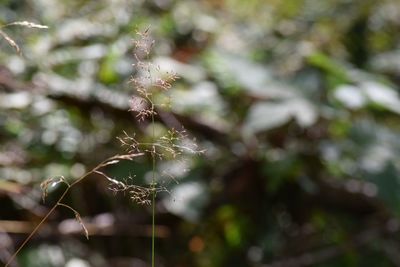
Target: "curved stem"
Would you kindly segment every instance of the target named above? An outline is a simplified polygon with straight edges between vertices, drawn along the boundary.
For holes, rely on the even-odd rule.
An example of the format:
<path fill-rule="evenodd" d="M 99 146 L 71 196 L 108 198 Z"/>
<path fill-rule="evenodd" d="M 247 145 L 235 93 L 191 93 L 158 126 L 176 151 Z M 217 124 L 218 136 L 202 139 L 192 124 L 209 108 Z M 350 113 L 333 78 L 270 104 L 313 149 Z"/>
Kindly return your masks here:
<path fill-rule="evenodd" d="M 24 241 L 13 254 L 9 259 L 6 264 L 5 267 L 8 267 L 15 258 L 17 255 L 28 242 L 36 233 L 43 224 L 54 211 L 66 195 L 68 192 L 70 188 L 70 186 L 66 188 L 66 189 L 57 202 L 42 219 L 39 223 Z"/>
<path fill-rule="evenodd" d="M 63 206 L 65 205 L 61 203 L 71 188 L 75 185 L 79 183 L 92 173 L 105 166 L 109 165 L 112 161 L 120 159 L 130 159 L 131 157 L 140 155 L 142 154 L 134 154 L 130 155 L 125 155 L 119 156 L 119 155 L 111 157 L 105 160 L 91 170 L 87 172 L 78 179 L 69 185 L 67 183 L 67 187 L 63 193 L 59 198 L 56 203 L 48 212 L 42 219 L 29 235 L 12 255 L 9 259 L 5 265 L 5 267 L 8 267 L 13 262 L 15 258 L 18 254 L 32 238 L 38 231 L 40 228 L 48 218 L 54 211 L 58 206 Z"/>

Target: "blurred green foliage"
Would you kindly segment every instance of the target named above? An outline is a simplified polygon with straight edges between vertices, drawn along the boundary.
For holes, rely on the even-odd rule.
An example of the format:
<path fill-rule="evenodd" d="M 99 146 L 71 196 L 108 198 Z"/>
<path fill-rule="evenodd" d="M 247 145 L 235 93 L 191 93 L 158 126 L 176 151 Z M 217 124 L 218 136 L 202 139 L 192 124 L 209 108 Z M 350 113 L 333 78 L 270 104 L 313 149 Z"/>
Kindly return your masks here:
<path fill-rule="evenodd" d="M 325 0 L 280 1 L 198 0 L 132 0 L 66 1 L 44 0 L 4 1 L 0 3 L 0 24 L 26 20 L 50 26 L 48 30 L 7 27 L 2 29 L 21 46 L 22 57 L 2 38 L 0 44 L 0 228 L 0 260 L 4 263 L 31 228 L 51 206 L 59 191 L 56 187 L 46 202 L 41 202 L 40 183 L 47 178 L 60 175 L 75 179 L 107 157 L 124 151 L 115 137 L 134 133 L 145 139 L 149 130 L 129 112 L 129 100 L 134 91 L 128 79 L 136 73 L 132 42 L 136 31 L 149 27 L 155 42 L 150 60 L 162 69 L 176 72 L 181 78 L 170 91 L 172 107 L 160 113 L 157 126 L 162 129 L 181 123 L 206 151 L 202 157 L 188 158 L 181 163 L 171 159 L 157 166 L 172 173 L 178 182 L 162 180 L 171 193 L 158 195 L 157 214 L 157 266 L 247 266 L 258 267 L 311 266 L 399 266 L 400 244 L 400 138 L 400 84 L 400 3 L 396 0 Z M 148 266 L 150 251 L 149 227 L 151 219 L 149 206 L 138 206 L 122 195 L 114 195 L 101 177 L 91 177 L 70 193 L 68 203 L 79 211 L 88 224 L 92 236 L 87 242 L 68 210 L 59 210 L 21 253 L 18 262 L 20 266 Z M 107 170 L 111 176 L 141 184 L 146 183 L 151 164 L 146 157 L 133 162 L 117 165 Z"/>

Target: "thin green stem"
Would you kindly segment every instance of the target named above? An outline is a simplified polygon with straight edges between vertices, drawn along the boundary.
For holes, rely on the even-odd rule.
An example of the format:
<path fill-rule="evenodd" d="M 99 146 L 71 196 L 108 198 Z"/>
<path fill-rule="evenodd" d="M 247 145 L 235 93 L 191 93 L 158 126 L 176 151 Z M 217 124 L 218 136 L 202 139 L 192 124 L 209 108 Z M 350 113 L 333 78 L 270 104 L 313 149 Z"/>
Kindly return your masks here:
<path fill-rule="evenodd" d="M 153 185 L 152 196 L 152 267 L 155 267 L 155 200 L 156 194 L 155 185 Z M 154 159 L 153 161 L 155 161 Z"/>
<path fill-rule="evenodd" d="M 156 209 L 155 211 L 156 193 L 155 175 L 156 169 L 156 149 L 154 145 L 153 146 L 153 152 L 151 153 L 152 157 L 152 180 L 151 184 L 152 194 L 152 234 L 151 263 L 151 267 L 155 267 L 155 215 Z M 155 125 L 154 112 L 152 112 L 152 117 L 151 115 L 152 121 L 152 141 L 154 144 L 155 140 Z M 153 96 L 152 99 L 152 111 L 154 111 L 154 107 Z"/>

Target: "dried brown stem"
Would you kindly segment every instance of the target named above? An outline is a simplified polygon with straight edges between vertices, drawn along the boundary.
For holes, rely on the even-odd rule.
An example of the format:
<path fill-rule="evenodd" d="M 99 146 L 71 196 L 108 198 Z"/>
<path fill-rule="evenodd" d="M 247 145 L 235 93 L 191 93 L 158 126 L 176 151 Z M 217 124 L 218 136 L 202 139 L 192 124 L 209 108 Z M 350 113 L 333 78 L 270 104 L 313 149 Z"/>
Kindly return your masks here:
<path fill-rule="evenodd" d="M 136 154 L 117 155 L 109 158 L 105 160 L 91 170 L 87 172 L 68 186 L 63 193 L 59 198 L 56 203 L 48 212 L 23 242 L 8 260 L 5 267 L 11 266 L 10 265 L 18 254 L 32 238 L 38 231 L 42 225 L 46 222 L 49 217 L 55 210 L 59 206 L 66 206 L 74 211 L 75 216 L 77 212 L 70 207 L 62 203 L 63 200 L 71 188 L 82 181 L 88 176 L 103 167 L 117 163 L 121 160 L 131 160 L 136 157 L 143 155 L 140 153 Z"/>

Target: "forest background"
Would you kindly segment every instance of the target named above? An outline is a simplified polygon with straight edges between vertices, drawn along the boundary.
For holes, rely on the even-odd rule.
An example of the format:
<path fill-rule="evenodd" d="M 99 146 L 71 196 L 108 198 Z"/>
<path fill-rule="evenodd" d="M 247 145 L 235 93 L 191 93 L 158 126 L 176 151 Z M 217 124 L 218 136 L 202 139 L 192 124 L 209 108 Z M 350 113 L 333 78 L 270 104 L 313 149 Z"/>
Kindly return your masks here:
<path fill-rule="evenodd" d="M 148 137 L 148 130 L 129 109 L 135 92 L 130 79 L 136 74 L 134 48 L 135 31 L 149 29 L 154 44 L 149 60 L 162 71 L 173 71 L 180 77 L 168 91 L 170 105 L 160 109 L 155 124 L 161 133 L 171 126 L 184 127 L 191 138 L 195 138 L 203 154 L 178 160 L 170 158 L 156 165 L 160 172 L 166 171 L 174 177 L 158 181 L 168 191 L 157 194 L 156 213 L 156 266 L 198 267 L 221 266 L 259 267 L 312 266 L 323 267 L 346 266 L 400 266 L 400 96 L 400 3 L 395 0 L 300 0 L 296 1 L 264 0 L 186 0 L 100 0 L 96 1 L 16 0 L 0 0 L 0 24 L 5 25 L 17 21 L 28 21 L 49 27 L 42 29 L 11 25 L 0 29 L 20 47 L 19 53 L 4 37 L 0 42 L 0 262 L 5 263 L 54 203 L 62 190 L 62 184 L 51 187 L 44 203 L 40 183 L 51 177 L 65 177 L 74 180 L 107 158 L 125 151 L 117 137 L 135 133 L 142 141 Z M 93 175 L 70 191 L 65 202 L 78 211 L 90 235 L 88 241 L 70 209 L 59 208 L 20 253 L 12 266 L 69 267 L 108 266 L 149 267 L 151 254 L 151 207 L 131 201 L 129 197 L 109 190 L 109 180 Z M 152 161 L 144 157 L 108 167 L 106 173 L 114 178 L 140 185 L 147 183 Z"/>

